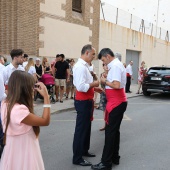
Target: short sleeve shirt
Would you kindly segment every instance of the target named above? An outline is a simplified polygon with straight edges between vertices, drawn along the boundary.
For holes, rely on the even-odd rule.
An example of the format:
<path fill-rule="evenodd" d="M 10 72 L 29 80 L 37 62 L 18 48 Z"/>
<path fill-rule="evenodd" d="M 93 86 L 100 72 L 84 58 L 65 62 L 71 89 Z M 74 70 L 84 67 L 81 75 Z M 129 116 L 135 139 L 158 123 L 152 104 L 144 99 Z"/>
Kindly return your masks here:
<path fill-rule="evenodd" d="M 30 113 L 29 109 L 24 105 L 20 104 L 15 104 L 12 109 L 11 112 L 10 118 L 10 122 L 7 130 L 7 135 L 15 136 L 16 135 L 20 135 L 28 132 L 32 127 L 32 126 L 27 125 L 23 123 L 21 123 L 23 119 L 29 115 Z M 7 108 L 6 105 L 7 105 L 4 101 L 1 106 L 2 106 L 1 109 L 1 117 L 3 129 L 3 131 L 5 131 L 6 125 Z"/>
<path fill-rule="evenodd" d="M 57 78 L 55 79 L 66 79 L 66 70 L 69 69 L 69 65 L 65 60 L 64 62 L 58 61 L 57 63 L 56 61 L 55 68 L 57 69 L 55 77 Z"/>
<path fill-rule="evenodd" d="M 31 66 L 28 71 L 28 73 L 32 75 L 36 73 L 36 70 L 34 66 Z"/>
<path fill-rule="evenodd" d="M 109 73 L 108 71 L 107 80 L 110 82 L 116 81 L 120 82 L 120 89 L 125 87 L 126 83 L 126 70 L 122 63 L 116 58 L 117 59 L 115 59 L 111 62 L 108 64 Z M 111 87 L 107 86 L 106 85 L 106 89 L 112 89 Z"/>

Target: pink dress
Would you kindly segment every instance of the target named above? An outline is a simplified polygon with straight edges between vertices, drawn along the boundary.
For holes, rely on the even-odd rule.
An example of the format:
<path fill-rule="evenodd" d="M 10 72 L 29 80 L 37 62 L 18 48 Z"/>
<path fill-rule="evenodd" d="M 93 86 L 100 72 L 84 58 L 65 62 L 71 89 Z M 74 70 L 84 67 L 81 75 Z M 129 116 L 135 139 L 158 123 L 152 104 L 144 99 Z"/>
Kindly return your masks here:
<path fill-rule="evenodd" d="M 0 170 L 45 170 L 39 145 L 39 141 L 36 137 L 32 127 L 22 123 L 20 122 L 30 113 L 28 109 L 25 105 L 15 104 L 11 112 L 10 122 L 7 130 L 6 143 L 0 162 Z M 1 116 L 3 128 L 4 132 L 5 131 L 6 115 L 7 115 L 6 108 L 6 103 L 3 102 L 1 106 Z"/>

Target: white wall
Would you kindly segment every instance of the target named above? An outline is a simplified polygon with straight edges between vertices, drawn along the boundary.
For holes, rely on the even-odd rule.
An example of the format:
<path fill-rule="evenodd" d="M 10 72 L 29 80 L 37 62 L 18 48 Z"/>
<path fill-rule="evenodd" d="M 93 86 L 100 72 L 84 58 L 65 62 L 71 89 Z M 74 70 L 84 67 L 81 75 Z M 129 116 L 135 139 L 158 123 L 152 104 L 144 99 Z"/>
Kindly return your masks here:
<path fill-rule="evenodd" d="M 122 55 L 122 62 L 126 62 L 126 49 L 130 50 L 139 51 L 140 53 L 139 63 L 144 60 L 146 63 L 147 67 L 153 66 L 156 65 L 170 65 L 170 43 L 167 42 L 159 39 L 156 40 L 156 48 L 155 45 L 155 40 L 152 36 L 146 35 L 142 33 L 128 29 L 129 28 L 122 27 L 118 25 L 107 22 L 108 21 L 101 20 L 100 23 L 99 47 L 99 50 L 106 47 L 112 48 L 113 52 L 120 52 Z M 102 70 L 101 64 L 100 63 L 100 73 Z"/>

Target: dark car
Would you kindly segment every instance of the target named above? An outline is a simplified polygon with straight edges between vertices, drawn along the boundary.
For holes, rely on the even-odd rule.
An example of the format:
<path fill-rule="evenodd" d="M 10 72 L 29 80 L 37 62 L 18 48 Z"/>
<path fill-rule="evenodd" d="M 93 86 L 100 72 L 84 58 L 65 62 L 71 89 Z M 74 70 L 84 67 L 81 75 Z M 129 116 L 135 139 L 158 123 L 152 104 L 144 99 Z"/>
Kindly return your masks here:
<path fill-rule="evenodd" d="M 147 96 L 151 95 L 151 93 L 170 93 L 170 67 L 166 67 L 162 66 L 163 67 L 153 67 L 149 68 L 149 69 L 144 77 L 143 83 L 142 86 L 143 93 L 146 97 Z"/>

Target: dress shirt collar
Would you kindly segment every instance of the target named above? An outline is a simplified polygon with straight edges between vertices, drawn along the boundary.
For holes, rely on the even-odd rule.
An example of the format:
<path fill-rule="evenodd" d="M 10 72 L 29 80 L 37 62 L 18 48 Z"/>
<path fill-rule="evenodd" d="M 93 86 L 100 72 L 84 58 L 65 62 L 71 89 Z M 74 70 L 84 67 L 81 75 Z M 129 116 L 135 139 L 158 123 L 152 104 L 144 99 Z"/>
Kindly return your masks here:
<path fill-rule="evenodd" d="M 79 62 L 85 65 L 89 64 L 81 58 L 79 58 L 78 61 Z"/>
<path fill-rule="evenodd" d="M 12 63 L 10 63 L 9 66 L 11 70 L 17 70 L 20 66 L 19 64 L 17 68 L 16 69 Z"/>
<path fill-rule="evenodd" d="M 108 69 L 110 69 L 112 64 L 116 62 L 118 59 L 117 58 L 113 59 L 107 66 L 108 66 Z"/>

